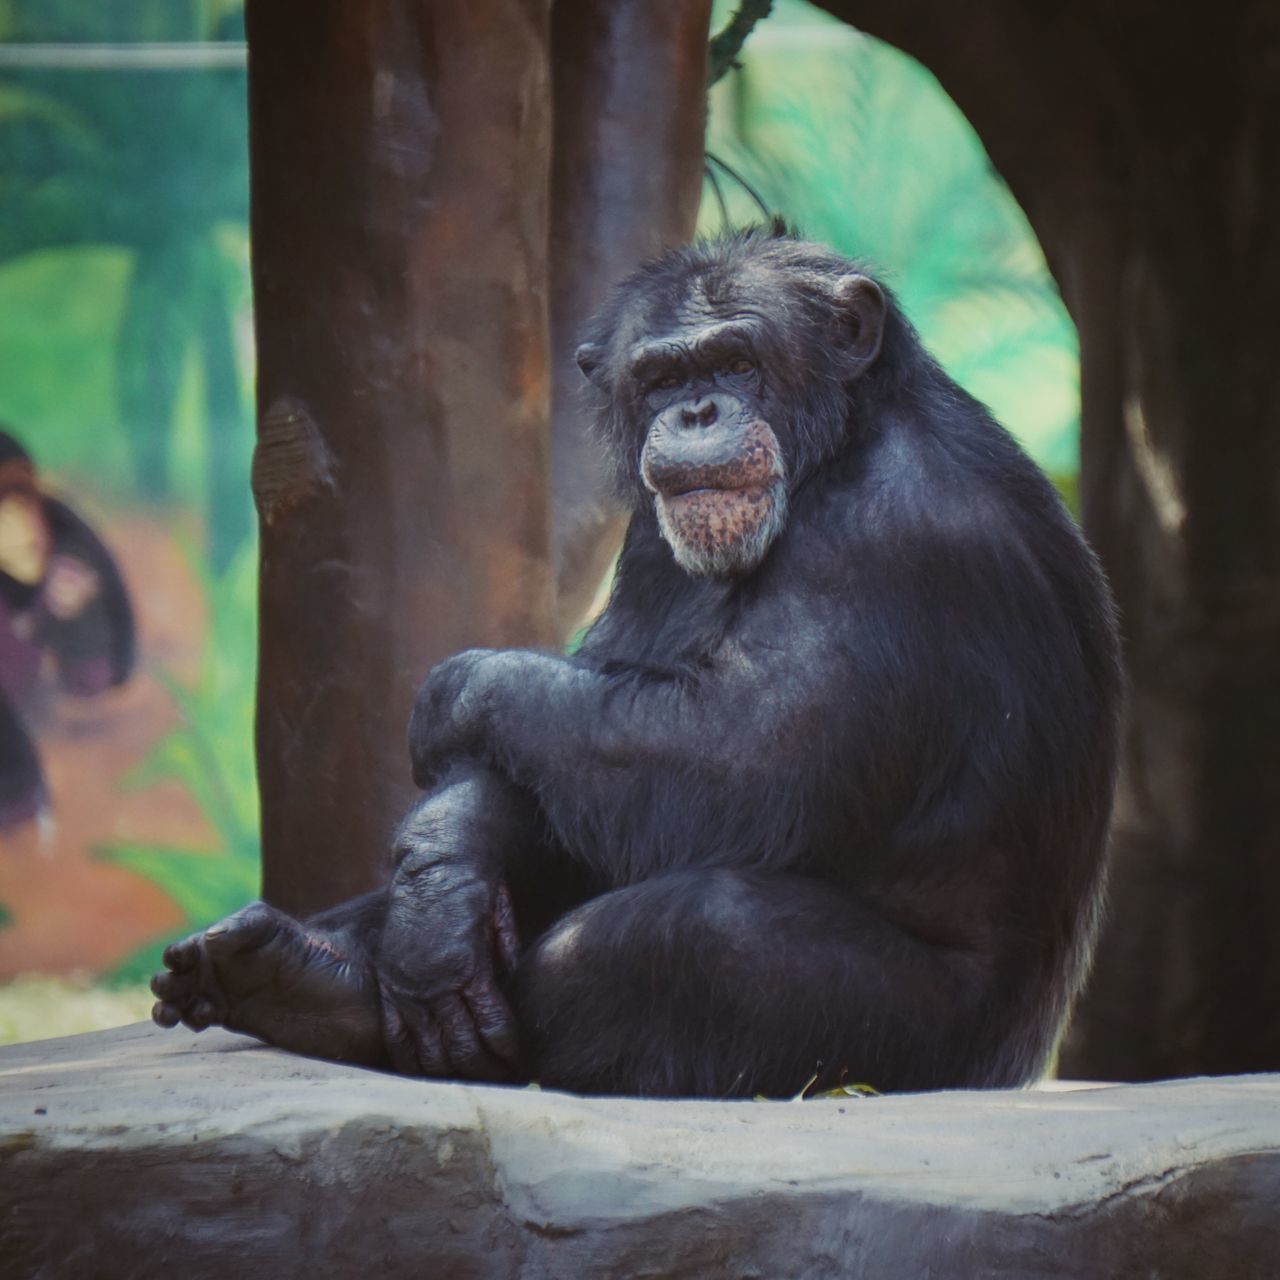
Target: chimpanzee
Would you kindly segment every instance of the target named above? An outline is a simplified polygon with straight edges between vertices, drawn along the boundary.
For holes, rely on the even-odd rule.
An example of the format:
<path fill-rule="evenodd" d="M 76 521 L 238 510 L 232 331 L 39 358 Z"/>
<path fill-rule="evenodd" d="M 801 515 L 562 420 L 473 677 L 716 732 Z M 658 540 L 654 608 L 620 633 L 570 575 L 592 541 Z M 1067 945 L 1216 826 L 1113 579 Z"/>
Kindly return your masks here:
<path fill-rule="evenodd" d="M 578 353 L 618 492 L 633 512 L 607 606 L 573 656 L 531 651 L 466 651 L 434 668 L 420 691 L 409 729 L 414 776 L 426 793 L 397 834 L 390 887 L 302 924 L 261 903 L 168 950 L 154 1017 L 163 1025 L 221 1023 L 297 1051 L 433 1076 L 526 1080 L 586 1092 L 671 1096 L 782 1095 L 854 1080 L 893 1090 L 1022 1084 L 1042 1070 L 1086 969 L 1102 891 L 1120 683 L 1113 609 L 1098 565 L 1049 484 L 1003 429 L 932 360 L 889 293 L 857 265 L 818 245 L 756 230 L 669 253 L 620 285 Z"/>
<path fill-rule="evenodd" d="M 88 525 L 67 505 L 41 491 L 31 456 L 11 434 L 0 430 L 0 831 L 34 817 L 47 801 L 38 755 L 22 717 L 40 680 L 47 654 L 52 656 L 61 688 L 75 695 L 89 696 L 126 680 L 134 663 L 134 623 L 127 593 L 114 559 Z"/>

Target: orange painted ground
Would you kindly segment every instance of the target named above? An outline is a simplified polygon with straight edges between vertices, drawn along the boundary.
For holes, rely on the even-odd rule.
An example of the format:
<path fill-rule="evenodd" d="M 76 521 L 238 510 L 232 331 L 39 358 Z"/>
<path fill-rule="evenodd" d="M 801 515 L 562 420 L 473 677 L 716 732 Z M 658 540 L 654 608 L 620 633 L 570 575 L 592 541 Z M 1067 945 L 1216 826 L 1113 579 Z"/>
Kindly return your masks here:
<path fill-rule="evenodd" d="M 186 790 L 166 781 L 133 793 L 120 790 L 120 780 L 178 720 L 174 704 L 155 674 L 162 669 L 185 683 L 196 675 L 205 628 L 205 604 L 200 588 L 171 535 L 158 518 L 131 514 L 100 524 L 100 533 L 119 559 L 132 594 L 140 628 L 140 667 L 126 686 L 91 700 L 55 696 L 37 738 L 53 799 L 55 829 L 43 837 L 34 824 L 0 837 L 0 900 L 14 920 L 0 931 L 0 981 L 22 972 L 69 973 L 106 971 L 143 943 L 179 924 L 180 914 L 164 894 L 134 874 L 93 857 L 93 847 L 123 840 L 163 843 L 191 849 L 212 848 L 213 835 Z"/>

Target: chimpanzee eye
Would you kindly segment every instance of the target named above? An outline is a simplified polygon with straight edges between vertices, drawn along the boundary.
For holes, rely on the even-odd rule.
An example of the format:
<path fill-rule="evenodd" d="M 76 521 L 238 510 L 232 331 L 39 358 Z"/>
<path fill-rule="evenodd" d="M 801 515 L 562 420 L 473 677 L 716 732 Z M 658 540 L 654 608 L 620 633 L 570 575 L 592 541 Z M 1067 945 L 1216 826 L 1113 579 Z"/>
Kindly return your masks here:
<path fill-rule="evenodd" d="M 755 368 L 754 362 L 746 357 L 739 356 L 733 359 L 728 366 L 730 373 L 742 375 L 754 372 Z"/>
<path fill-rule="evenodd" d="M 664 390 L 668 390 L 677 388 L 681 386 L 682 382 L 681 378 L 674 374 L 670 374 L 655 380 L 651 385 L 653 389 Z"/>

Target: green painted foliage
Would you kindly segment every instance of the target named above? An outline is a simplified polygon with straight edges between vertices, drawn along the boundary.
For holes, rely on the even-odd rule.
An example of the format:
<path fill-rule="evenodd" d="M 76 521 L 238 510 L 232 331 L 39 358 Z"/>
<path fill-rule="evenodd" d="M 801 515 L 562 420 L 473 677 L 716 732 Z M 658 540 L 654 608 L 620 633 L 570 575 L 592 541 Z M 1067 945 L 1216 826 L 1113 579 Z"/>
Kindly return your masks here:
<path fill-rule="evenodd" d="M 251 745 L 256 661 L 256 548 L 246 545 L 223 575 L 201 574 L 210 605 L 211 627 L 200 677 L 192 689 L 167 681 L 184 718 L 181 726 L 161 740 L 125 781 L 128 787 L 141 789 L 163 778 L 176 779 L 190 791 L 218 835 L 218 848 L 212 853 L 131 843 L 100 848 L 98 856 L 118 864 L 156 884 L 183 910 L 185 931 L 200 929 L 259 895 L 258 797 Z M 149 975 L 158 965 L 160 951 L 171 936 L 168 932 L 125 960 L 111 977 L 124 983 Z"/>
<path fill-rule="evenodd" d="M 79 56 L 79 42 L 209 41 L 242 35 L 234 6 L 205 0 L 135 0 L 130 4 L 77 0 L 13 0 L 0 6 L 0 414 L 51 466 L 69 460 L 130 497 L 193 501 L 207 518 L 210 555 L 223 568 L 251 530 L 246 481 L 250 448 L 247 236 L 248 190 L 246 77 L 237 55 L 194 67 L 160 61 L 143 66 L 106 65 Z M 56 44 L 37 66 L 22 61 L 23 45 Z M 63 368 L 87 344 L 87 364 L 64 379 Z"/>

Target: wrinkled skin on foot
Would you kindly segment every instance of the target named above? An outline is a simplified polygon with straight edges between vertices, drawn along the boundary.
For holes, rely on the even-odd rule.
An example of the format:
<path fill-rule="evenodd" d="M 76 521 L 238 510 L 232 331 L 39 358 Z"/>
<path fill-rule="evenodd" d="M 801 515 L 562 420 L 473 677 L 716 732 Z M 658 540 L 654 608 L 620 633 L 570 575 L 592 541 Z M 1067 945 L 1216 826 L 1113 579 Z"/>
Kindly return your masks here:
<path fill-rule="evenodd" d="M 396 836 L 392 886 L 300 923 L 265 903 L 254 903 L 207 930 L 167 948 L 164 971 L 153 978 L 154 1020 L 163 1027 L 182 1024 L 196 1031 L 218 1024 L 301 1054 L 424 1075 L 492 1081 L 509 1080 L 520 1076 L 514 1015 L 503 991 L 515 969 L 518 945 L 510 895 L 498 872 L 498 855 L 530 822 L 528 799 L 479 768 L 449 768 L 437 789 L 414 806 Z"/>
<path fill-rule="evenodd" d="M 216 1024 L 257 1037 L 279 1047 L 310 1056 L 371 1066 L 386 1065 L 378 1009 L 377 983 L 368 957 L 337 934 L 313 931 L 265 903 L 257 901 L 202 932 L 170 945 L 163 954 L 166 969 L 152 979 L 154 1021 L 167 1028 L 181 1023 L 195 1032 Z"/>

